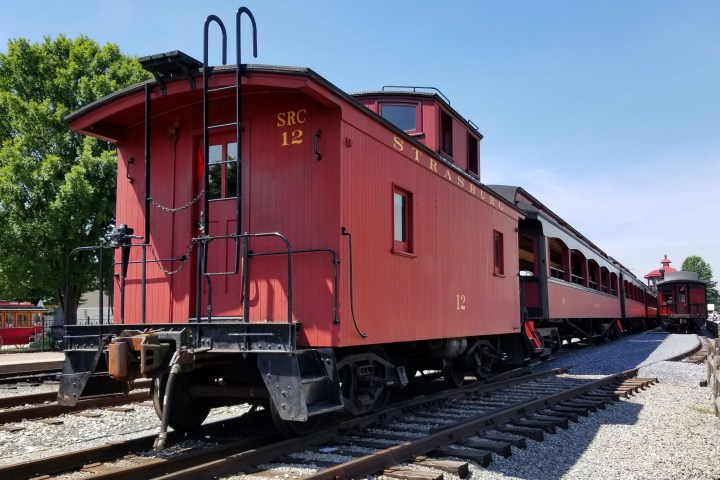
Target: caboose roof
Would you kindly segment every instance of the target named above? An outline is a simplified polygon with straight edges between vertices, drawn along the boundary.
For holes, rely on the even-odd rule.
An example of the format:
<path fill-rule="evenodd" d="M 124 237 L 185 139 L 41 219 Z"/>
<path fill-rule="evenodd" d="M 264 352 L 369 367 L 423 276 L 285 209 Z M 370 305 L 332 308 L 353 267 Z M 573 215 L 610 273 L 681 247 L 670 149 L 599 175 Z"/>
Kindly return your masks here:
<path fill-rule="evenodd" d="M 130 128 L 143 124 L 145 120 L 146 89 L 151 95 L 151 116 L 202 103 L 202 68 L 191 73 L 197 87 L 191 88 L 187 78 L 171 79 L 165 83 L 166 94 L 161 94 L 159 89 L 148 89 L 158 84 L 154 78 L 120 90 L 89 104 L 67 116 L 65 120 L 77 132 L 115 143 L 123 142 Z M 271 65 L 248 64 L 243 66 L 245 73 L 242 92 L 250 92 L 254 89 L 268 90 L 274 88 L 281 90 L 291 88 L 300 90 L 327 106 L 349 104 L 383 124 L 422 150 L 438 159 L 449 169 L 481 188 L 486 188 L 482 183 L 457 167 L 454 163 L 432 151 L 384 118 L 364 106 L 356 98 L 370 93 L 352 95 L 345 92 L 309 68 Z M 235 77 L 236 65 L 213 67 L 214 74 L 210 78 L 210 87 L 235 85 Z M 475 126 L 462 118 L 442 96 L 427 92 L 382 91 L 374 95 L 411 95 L 415 97 L 422 95 L 435 99 L 455 114 L 456 118 L 477 130 Z M 520 212 L 515 204 L 501 197 L 497 198 L 514 210 Z"/>
<path fill-rule="evenodd" d="M 123 141 L 123 130 L 144 121 L 145 109 L 145 91 L 147 86 L 157 85 L 156 79 L 150 79 L 112 93 L 89 104 L 67 116 L 65 119 L 75 131 L 113 142 Z M 202 68 L 192 72 L 196 87 L 191 89 L 186 79 L 172 79 L 166 83 L 167 95 L 160 95 L 159 90 L 153 90 L 152 114 L 154 115 L 202 101 Z M 356 103 L 353 98 L 309 68 L 268 65 L 244 65 L 245 71 L 250 74 L 267 73 L 303 77 L 314 82 L 346 100 Z M 230 73 L 236 70 L 236 65 L 213 67 L 213 73 Z M 214 75 L 210 77 L 210 82 L 227 81 L 228 76 Z M 253 87 L 244 84 L 243 89 Z M 327 102 L 327 96 L 323 95 L 323 99 Z"/>
<path fill-rule="evenodd" d="M 668 283 L 678 282 L 700 284 L 704 285 L 707 283 L 699 278 L 699 274 L 695 272 L 685 271 L 675 271 L 666 273 L 664 280 L 657 283 L 658 287 Z"/>

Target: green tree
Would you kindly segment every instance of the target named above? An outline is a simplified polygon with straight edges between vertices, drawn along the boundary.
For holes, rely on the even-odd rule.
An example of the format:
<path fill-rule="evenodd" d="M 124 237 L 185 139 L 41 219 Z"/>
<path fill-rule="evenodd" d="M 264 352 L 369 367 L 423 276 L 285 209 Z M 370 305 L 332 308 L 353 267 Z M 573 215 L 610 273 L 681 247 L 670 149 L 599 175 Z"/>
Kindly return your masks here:
<path fill-rule="evenodd" d="M 716 288 L 717 282 L 712 280 L 713 276 L 712 270 L 709 264 L 699 256 L 692 255 L 686 258 L 682 263 L 681 270 L 693 272 L 697 273 L 700 279 L 707 282 L 707 297 L 708 303 L 720 303 L 720 297 Z"/>
<path fill-rule="evenodd" d="M 72 320 L 82 293 L 97 288 L 97 253 L 84 252 L 72 261 L 69 274 L 72 294 L 68 300 L 64 294 L 67 256 L 75 247 L 107 243 L 107 234 L 114 224 L 116 168 L 116 153 L 113 145 L 72 133 L 63 119 L 66 115 L 107 94 L 150 77 L 133 57 L 124 56 L 117 45 L 109 44 L 102 47 L 83 35 L 73 40 L 61 35 L 54 40 L 47 36 L 42 43 L 31 44 L 26 39 L 13 39 L 8 42 L 7 53 L 0 53 L 0 297 L 57 301 Z"/>

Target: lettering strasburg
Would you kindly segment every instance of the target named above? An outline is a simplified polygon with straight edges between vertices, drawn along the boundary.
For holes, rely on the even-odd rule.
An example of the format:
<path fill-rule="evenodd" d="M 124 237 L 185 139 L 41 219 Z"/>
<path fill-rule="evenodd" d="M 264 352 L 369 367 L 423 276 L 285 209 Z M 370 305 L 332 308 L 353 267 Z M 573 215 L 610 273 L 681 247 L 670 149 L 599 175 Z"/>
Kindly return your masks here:
<path fill-rule="evenodd" d="M 421 150 L 412 145 L 410 148 L 411 152 L 405 152 L 405 140 L 394 135 L 392 145 L 394 149 L 405 154 L 410 153 L 410 158 L 422 165 L 427 169 L 435 173 L 474 196 L 478 197 L 489 205 L 494 207 L 501 211 L 505 208 L 502 201 L 496 201 L 495 197 L 488 194 L 483 190 L 479 190 L 479 195 L 475 184 L 465 179 L 451 169 L 431 157 L 422 154 Z"/>

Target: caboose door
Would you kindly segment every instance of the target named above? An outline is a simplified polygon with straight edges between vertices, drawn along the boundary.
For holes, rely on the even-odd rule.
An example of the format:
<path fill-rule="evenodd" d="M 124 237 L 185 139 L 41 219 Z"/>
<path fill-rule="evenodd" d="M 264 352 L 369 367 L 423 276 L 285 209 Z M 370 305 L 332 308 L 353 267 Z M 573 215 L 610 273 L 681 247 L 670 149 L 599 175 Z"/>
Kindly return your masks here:
<path fill-rule="evenodd" d="M 677 309 L 676 313 L 681 314 L 688 314 L 688 305 L 687 290 L 686 285 L 679 285 L 677 289 Z"/>
<path fill-rule="evenodd" d="M 214 134 L 210 139 L 208 167 L 209 186 L 205 194 L 208 200 L 208 230 L 206 234 L 212 236 L 234 235 L 237 231 L 237 186 L 239 181 L 243 182 L 242 191 L 246 193 L 248 162 L 240 162 L 243 172 L 238 176 L 238 151 L 235 130 L 222 134 Z M 208 303 L 212 306 L 211 317 L 224 317 L 239 318 L 242 313 L 242 281 L 242 243 L 233 239 L 220 238 L 209 241 L 207 245 L 207 276 L 201 279 L 201 315 L 206 316 Z M 199 145 L 198 163 L 200 170 L 198 181 L 200 191 L 204 186 L 202 147 L 202 139 L 200 136 Z M 198 225 L 203 225 L 203 203 L 198 201 Z M 243 131 L 244 138 L 248 137 L 249 126 L 244 126 Z M 248 158 L 247 152 L 250 148 L 244 147 L 243 160 Z M 247 209 L 241 207 L 241 214 L 246 215 Z M 208 296 L 208 278 L 212 287 Z M 242 223 L 247 224 L 248 219 L 242 216 Z M 235 271 L 236 256 L 239 269 Z"/>

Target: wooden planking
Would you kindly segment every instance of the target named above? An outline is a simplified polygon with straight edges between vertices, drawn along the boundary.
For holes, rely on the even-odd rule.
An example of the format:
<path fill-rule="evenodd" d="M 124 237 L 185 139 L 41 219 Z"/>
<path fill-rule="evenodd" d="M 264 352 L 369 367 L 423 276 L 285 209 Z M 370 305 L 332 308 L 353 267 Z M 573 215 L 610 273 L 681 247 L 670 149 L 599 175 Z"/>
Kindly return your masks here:
<path fill-rule="evenodd" d="M 435 171 L 417 162 L 396 150 L 392 132 L 363 132 L 347 124 L 342 137 L 351 138 L 353 143 L 343 164 L 343 221 L 354 234 L 355 278 L 356 313 L 362 318 L 361 326 L 372 330 L 373 342 L 391 341 L 411 337 L 417 339 L 485 333 L 512 333 L 518 313 L 512 306 L 519 303 L 517 276 L 517 237 L 515 229 L 517 219 L 489 205 L 489 194 L 484 191 L 485 201 L 457 187 L 457 173 L 444 171 L 441 163 Z M 413 193 L 415 259 L 392 254 L 392 192 L 393 184 Z M 504 232 L 506 253 L 506 272 L 514 272 L 505 277 L 492 276 L 492 230 Z M 464 309 L 458 309 L 458 295 L 465 295 Z M 353 331 L 344 329 L 348 341 L 353 341 Z"/>
<path fill-rule="evenodd" d="M 548 281 L 549 318 L 619 318 L 621 314 L 620 298 L 577 286 L 566 282 Z"/>

